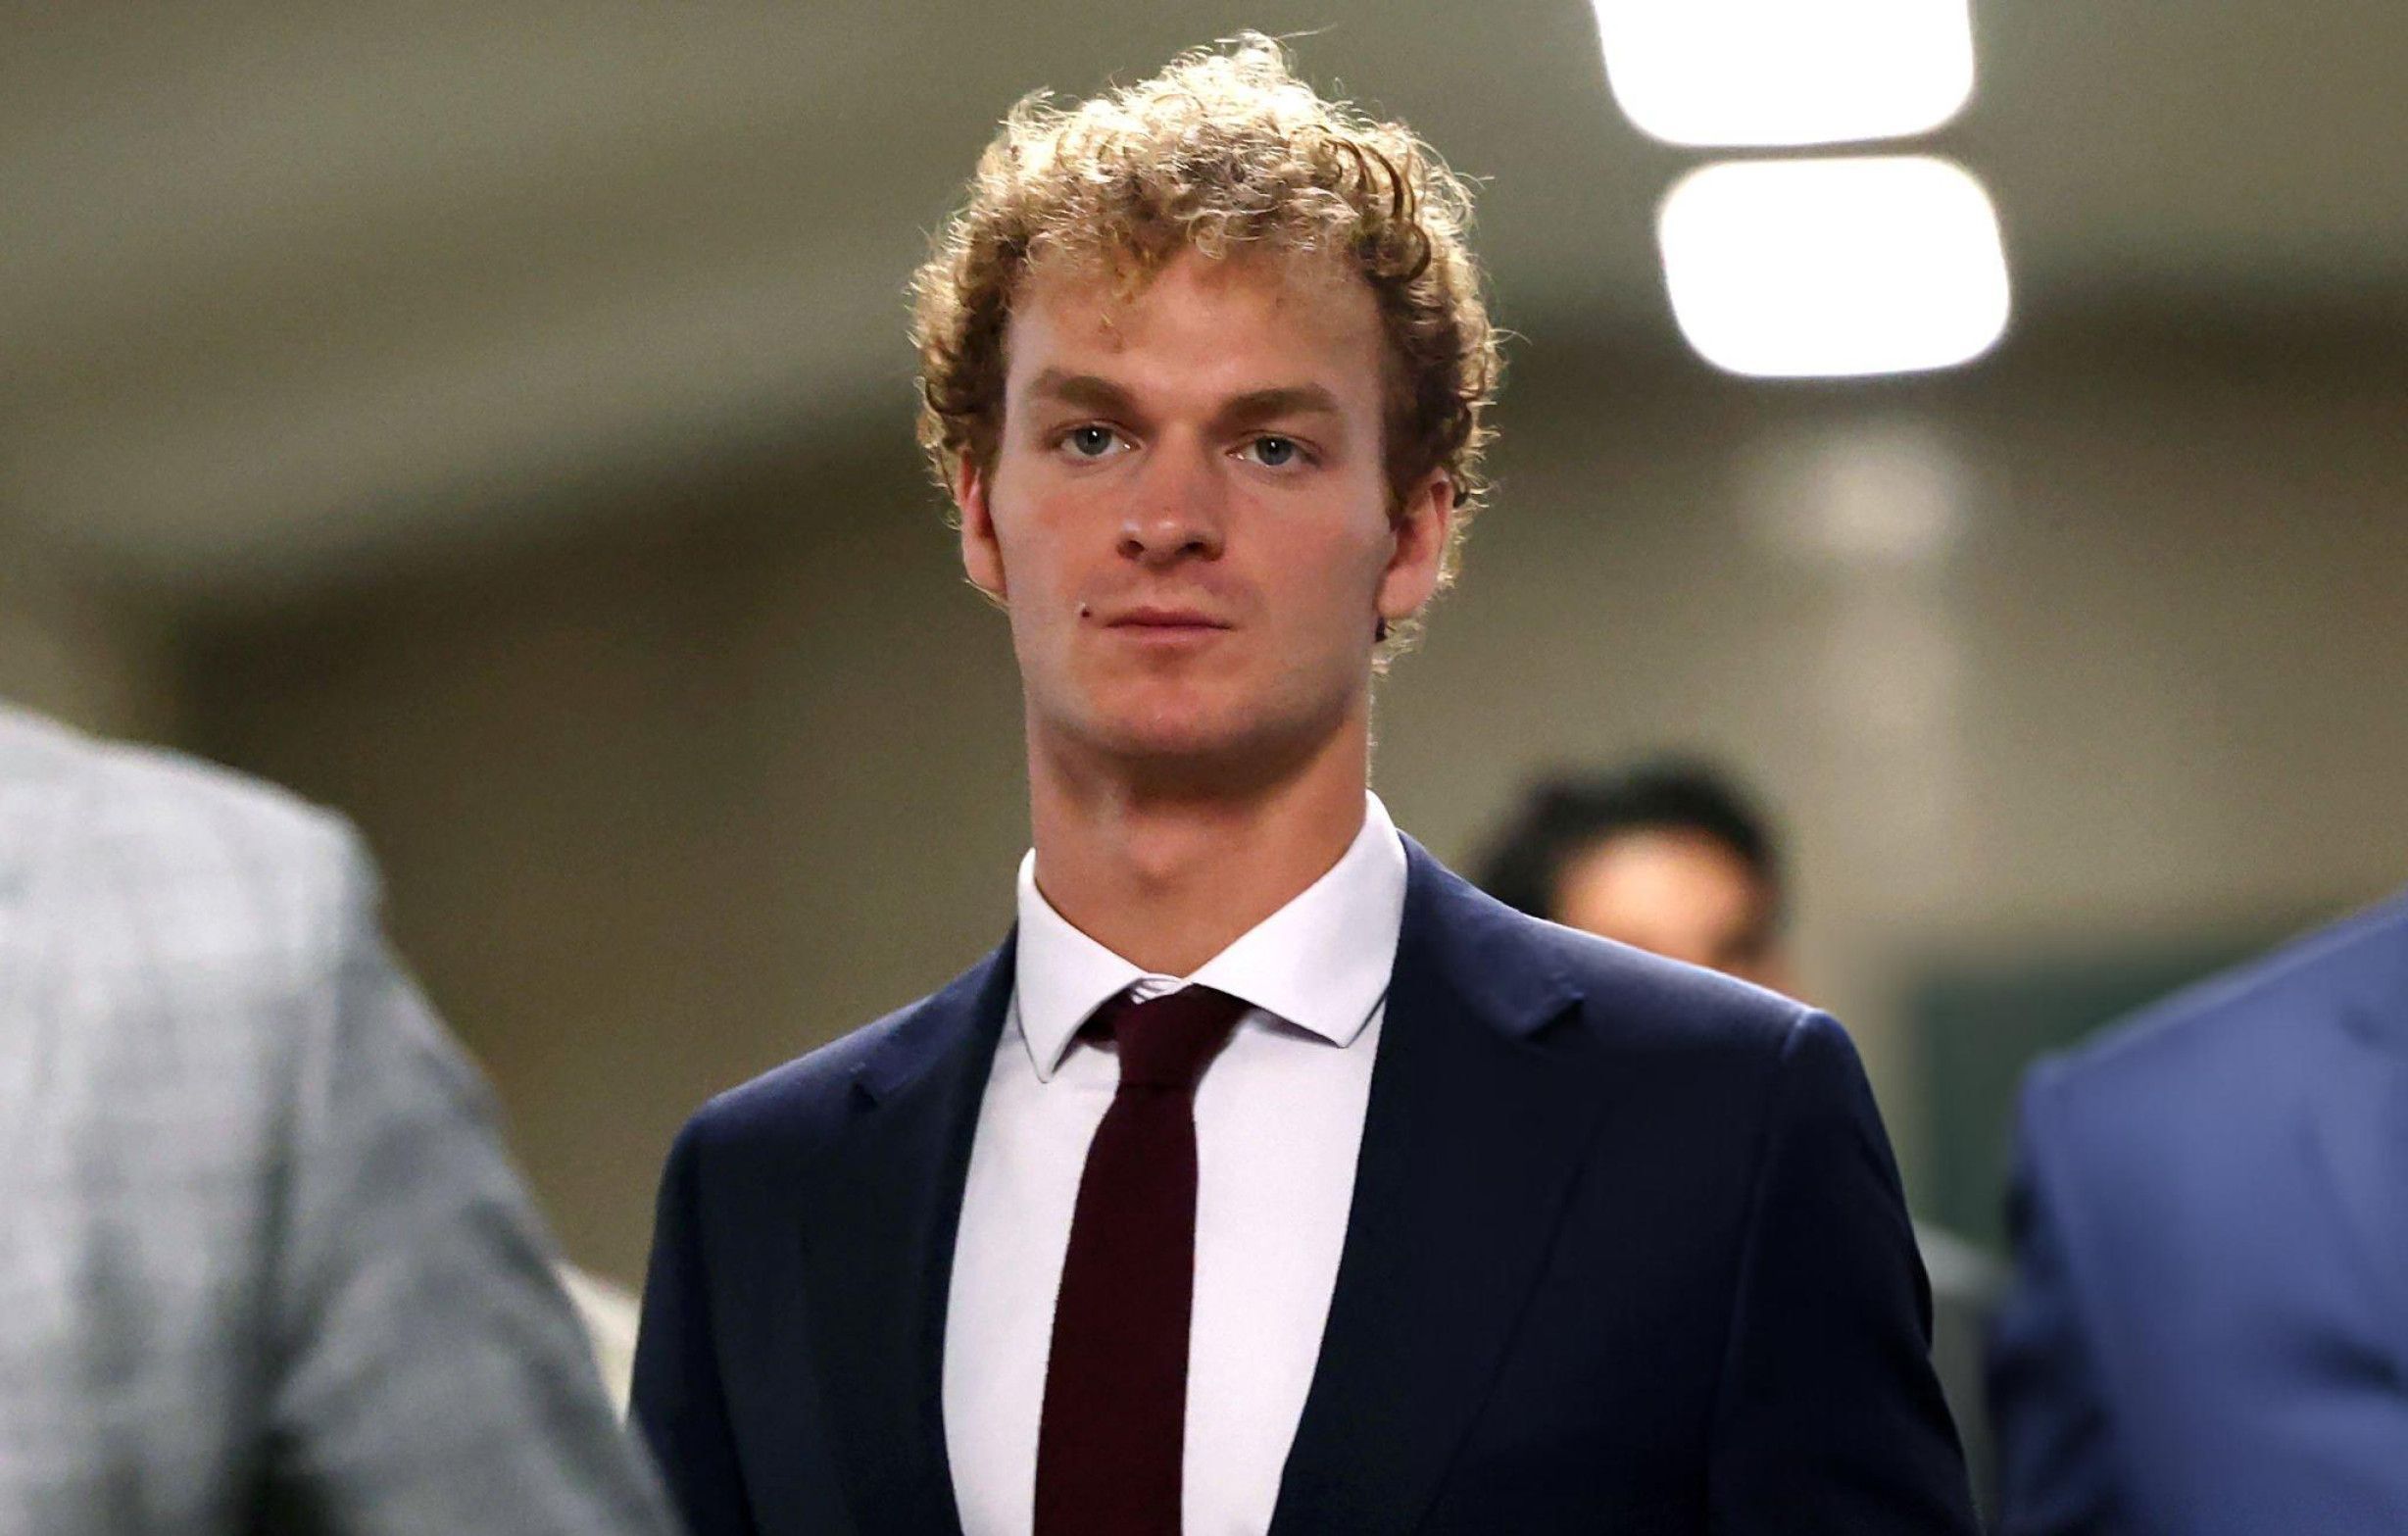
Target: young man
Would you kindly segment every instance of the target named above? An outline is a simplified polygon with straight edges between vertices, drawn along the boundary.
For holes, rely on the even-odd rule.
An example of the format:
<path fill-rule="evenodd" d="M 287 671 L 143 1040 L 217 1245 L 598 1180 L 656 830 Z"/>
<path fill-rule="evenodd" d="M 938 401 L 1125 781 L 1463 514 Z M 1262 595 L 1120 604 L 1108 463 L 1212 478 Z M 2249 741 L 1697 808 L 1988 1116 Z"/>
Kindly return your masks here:
<path fill-rule="evenodd" d="M 925 441 L 956 499 L 967 572 L 1007 614 L 1024 684 L 1034 837 L 1012 937 L 947 990 L 713 1102 L 681 1133 L 665 1173 L 637 1370 L 636 1411 L 696 1536 L 841 1531 L 1022 1536 L 1367 1532 L 1970 1532 L 1961 1461 L 1926 1357 L 1926 1294 L 1889 1154 L 1852 1052 L 1831 1021 L 1760 991 L 1531 921 L 1474 892 L 1399 835 L 1366 790 L 1371 686 L 1380 657 L 1445 583 L 1473 504 L 1496 351 L 1463 237 L 1464 193 L 1418 140 L 1314 97 L 1266 39 L 1252 37 L 1065 113 L 1023 104 L 1006 124 L 918 285 Z"/>

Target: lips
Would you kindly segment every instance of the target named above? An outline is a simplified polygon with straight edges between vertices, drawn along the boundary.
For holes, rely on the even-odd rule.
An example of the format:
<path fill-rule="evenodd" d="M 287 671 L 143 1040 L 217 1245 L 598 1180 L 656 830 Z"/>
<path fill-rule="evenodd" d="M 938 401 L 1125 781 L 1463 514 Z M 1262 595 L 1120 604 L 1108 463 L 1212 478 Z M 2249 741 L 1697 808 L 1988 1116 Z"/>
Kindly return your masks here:
<path fill-rule="evenodd" d="M 1163 606 L 1143 606 L 1121 612 L 1106 619 L 1107 627 L 1119 629 L 1166 631 L 1170 632 L 1219 630 L 1231 627 L 1229 623 L 1203 610 Z"/>

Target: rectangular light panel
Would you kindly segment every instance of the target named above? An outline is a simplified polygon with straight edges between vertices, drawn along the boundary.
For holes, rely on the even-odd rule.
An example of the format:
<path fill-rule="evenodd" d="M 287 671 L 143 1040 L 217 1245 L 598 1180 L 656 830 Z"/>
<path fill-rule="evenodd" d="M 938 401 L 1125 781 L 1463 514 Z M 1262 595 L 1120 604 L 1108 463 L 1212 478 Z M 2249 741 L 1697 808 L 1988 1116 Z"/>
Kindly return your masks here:
<path fill-rule="evenodd" d="M 1706 360 L 1731 372 L 1761 377 L 1848 376 L 1940 369 L 1967 362 L 1988 350 L 2005 330 L 2010 287 L 1997 219 L 1987 192 L 1970 173 L 1929 156 L 1729 162 L 1695 170 L 1672 187 L 1658 213 L 1658 236 L 1672 308 L 1683 334 Z"/>
<path fill-rule="evenodd" d="M 1900 137 L 1929 131 L 1956 116 L 1972 93 L 1975 67 L 1968 0 L 1594 0 L 1611 90 L 1630 121 L 1654 138 L 1684 146 L 1797 146 Z"/>

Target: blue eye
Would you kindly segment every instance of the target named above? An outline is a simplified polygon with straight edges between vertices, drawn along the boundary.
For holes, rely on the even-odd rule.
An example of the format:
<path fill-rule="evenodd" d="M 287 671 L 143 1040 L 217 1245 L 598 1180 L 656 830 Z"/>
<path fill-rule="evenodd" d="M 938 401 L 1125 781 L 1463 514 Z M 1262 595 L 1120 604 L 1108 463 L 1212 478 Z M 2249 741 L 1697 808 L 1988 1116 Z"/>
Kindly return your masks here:
<path fill-rule="evenodd" d="M 1299 455 L 1300 449 L 1294 440 L 1278 436 L 1264 436 L 1253 440 L 1250 445 L 1259 465 L 1270 468 L 1281 468 L 1294 461 Z"/>
<path fill-rule="evenodd" d="M 1065 440 L 1080 457 L 1100 458 L 1110 452 L 1117 435 L 1107 427 L 1090 424 L 1074 428 Z"/>

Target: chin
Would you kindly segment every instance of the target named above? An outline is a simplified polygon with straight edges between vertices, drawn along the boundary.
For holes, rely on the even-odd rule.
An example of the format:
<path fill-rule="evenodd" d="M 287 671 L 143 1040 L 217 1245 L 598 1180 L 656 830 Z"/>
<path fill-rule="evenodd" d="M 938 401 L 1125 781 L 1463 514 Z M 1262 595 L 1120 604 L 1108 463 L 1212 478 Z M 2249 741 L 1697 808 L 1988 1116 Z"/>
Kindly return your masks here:
<path fill-rule="evenodd" d="M 1253 733 L 1204 716 L 1149 714 L 1099 721 L 1090 739 L 1108 756 L 1132 761 L 1151 762 L 1213 761 L 1244 756 L 1253 741 Z"/>
<path fill-rule="evenodd" d="M 1204 775 L 1219 783 L 1231 777 L 1278 777 L 1312 760 L 1346 724 L 1346 700 L 1303 690 L 1240 686 L 1236 677 L 1114 679 L 1114 685 L 1080 688 L 1054 693 L 1055 709 L 1036 699 L 1031 723 L 1052 720 L 1048 733 L 1096 757 L 1146 771 Z"/>
<path fill-rule="evenodd" d="M 1223 788 L 1242 781 L 1277 781 L 1307 764 L 1327 745 L 1330 732 L 1327 720 L 1222 712 L 1155 710 L 1100 720 L 1089 741 L 1103 754 L 1150 776 Z"/>

